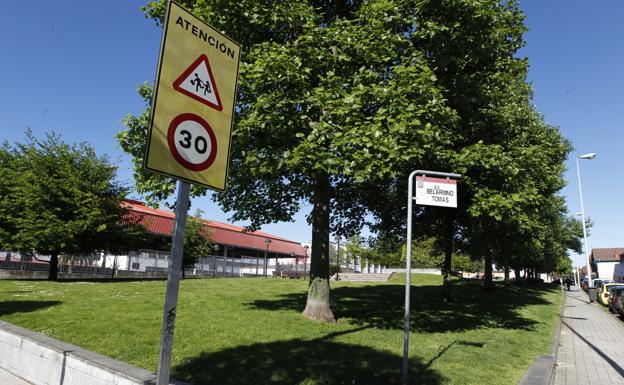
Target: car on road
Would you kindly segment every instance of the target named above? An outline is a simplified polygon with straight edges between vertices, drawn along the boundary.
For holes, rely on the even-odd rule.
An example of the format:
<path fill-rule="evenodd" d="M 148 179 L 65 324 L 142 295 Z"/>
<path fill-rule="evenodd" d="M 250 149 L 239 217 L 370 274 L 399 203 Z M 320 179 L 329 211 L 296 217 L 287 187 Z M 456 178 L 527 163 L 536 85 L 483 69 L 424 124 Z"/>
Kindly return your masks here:
<path fill-rule="evenodd" d="M 608 301 L 608 306 L 610 311 L 619 314 L 620 316 L 624 316 L 624 286 L 615 286 L 610 289 Z"/>
<path fill-rule="evenodd" d="M 601 285 L 600 289 L 598 292 L 598 299 L 601 304 L 605 306 L 608 306 L 609 290 L 612 288 L 620 286 L 620 287 L 624 287 L 624 283 L 618 282 L 609 282 Z"/>

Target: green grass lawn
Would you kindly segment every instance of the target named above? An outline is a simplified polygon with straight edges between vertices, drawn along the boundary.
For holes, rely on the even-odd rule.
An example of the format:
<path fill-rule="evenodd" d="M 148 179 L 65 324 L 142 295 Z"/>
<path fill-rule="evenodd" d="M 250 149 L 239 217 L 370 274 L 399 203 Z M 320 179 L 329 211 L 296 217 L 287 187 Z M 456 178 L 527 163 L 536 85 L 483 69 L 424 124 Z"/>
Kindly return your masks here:
<path fill-rule="evenodd" d="M 332 283 L 332 307 L 339 320 L 338 324 L 326 324 L 310 321 L 301 316 L 307 293 L 307 281 L 266 278 L 185 280 L 181 284 L 175 339 L 172 376 L 197 384 L 400 384 L 403 342 L 404 278 L 396 275 L 388 283 Z M 415 275 L 412 279 L 412 316 L 410 342 L 410 354 L 413 383 L 426 385 L 447 384 L 516 384 L 537 355 L 548 353 L 558 319 L 561 290 L 544 286 L 505 287 L 501 285 L 492 293 L 483 292 L 477 281 L 457 281 L 453 288 L 457 302 L 450 304 L 443 303 L 439 276 Z M 148 281 L 103 283 L 85 282 L 0 281 L 0 319 L 150 370 L 156 370 L 166 281 Z"/>

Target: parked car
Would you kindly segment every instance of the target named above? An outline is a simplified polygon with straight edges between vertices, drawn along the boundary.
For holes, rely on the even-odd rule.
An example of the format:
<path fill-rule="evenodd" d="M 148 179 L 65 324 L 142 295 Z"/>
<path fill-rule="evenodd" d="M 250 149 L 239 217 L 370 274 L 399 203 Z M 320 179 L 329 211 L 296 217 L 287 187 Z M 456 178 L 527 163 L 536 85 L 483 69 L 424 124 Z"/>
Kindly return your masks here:
<path fill-rule="evenodd" d="M 586 277 L 582 277 L 584 278 L 581 278 L 580 285 L 582 289 L 583 290 L 587 292 L 588 285 L 588 281 Z"/>
<path fill-rule="evenodd" d="M 609 310 L 612 312 L 617 313 L 622 316 L 624 316 L 624 286 L 613 286 L 610 290 L 609 294 L 608 303 Z"/>
<path fill-rule="evenodd" d="M 608 306 L 608 300 L 610 287 L 611 288 L 619 286 L 624 286 L 624 283 L 618 282 L 606 282 L 601 285 L 600 289 L 597 294 L 599 302 L 604 306 Z"/>
<path fill-rule="evenodd" d="M 604 279 L 594 279 L 593 282 L 593 286 L 595 289 L 597 294 L 599 293 L 603 285 L 603 284 L 612 282 L 612 280 Z"/>

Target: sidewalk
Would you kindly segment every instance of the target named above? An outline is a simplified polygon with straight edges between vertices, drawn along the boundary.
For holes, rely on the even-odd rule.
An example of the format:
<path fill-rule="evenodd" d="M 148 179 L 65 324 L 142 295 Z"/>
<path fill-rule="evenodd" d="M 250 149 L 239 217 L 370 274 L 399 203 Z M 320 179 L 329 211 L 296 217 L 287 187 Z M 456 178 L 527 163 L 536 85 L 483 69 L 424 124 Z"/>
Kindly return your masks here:
<path fill-rule="evenodd" d="M 608 313 L 601 304 L 597 303 L 590 304 L 586 293 L 576 287 L 572 287 L 572 291 L 564 293 L 568 296 L 565 301 L 555 370 L 554 385 L 624 385 L 624 322 L 615 315 Z"/>
<path fill-rule="evenodd" d="M 0 384 L 5 385 L 29 385 L 31 384 L 11 374 L 0 368 Z"/>

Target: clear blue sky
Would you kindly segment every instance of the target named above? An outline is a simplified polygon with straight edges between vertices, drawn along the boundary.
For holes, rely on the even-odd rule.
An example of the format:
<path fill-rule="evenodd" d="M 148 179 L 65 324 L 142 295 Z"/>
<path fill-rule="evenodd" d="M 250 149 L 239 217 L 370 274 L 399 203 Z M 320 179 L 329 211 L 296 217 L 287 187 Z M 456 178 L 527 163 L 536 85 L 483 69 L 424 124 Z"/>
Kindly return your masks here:
<path fill-rule="evenodd" d="M 0 47 L 2 55 L 0 78 L 0 140 L 23 141 L 25 128 L 30 127 L 38 137 L 51 130 L 61 133 L 67 142 L 89 141 L 101 155 L 105 153 L 118 164 L 120 179 L 133 183 L 129 158 L 123 154 L 112 136 L 122 128 L 121 119 L 128 113 L 140 113 L 145 106 L 135 91 L 140 83 L 154 80 L 161 33 L 152 20 L 146 20 L 140 10 L 143 0 L 67 0 L 56 2 L 40 0 L 5 0 L 0 17 Z M 563 191 L 571 213 L 580 211 L 575 155 L 596 151 L 598 158 L 580 163 L 586 213 L 595 222 L 589 242 L 591 247 L 609 247 L 624 246 L 622 226 L 624 215 L 621 193 L 624 189 L 622 174 L 622 146 L 624 142 L 623 92 L 624 34 L 624 2 L 613 0 L 590 2 L 579 0 L 523 0 L 521 4 L 527 16 L 526 23 L 530 30 L 526 35 L 527 45 L 519 54 L 529 58 L 531 67 L 529 79 L 534 85 L 536 105 L 548 122 L 559 127 L 575 148 L 568 162 L 567 186 Z M 310 240 L 311 232 L 304 219 L 305 212 L 297 217 L 296 223 L 266 226 L 263 230 L 298 241 Z M 228 216 L 206 198 L 193 200 L 193 206 L 205 210 L 207 218 L 224 221 Z M 581 264 L 583 258 L 576 258 L 575 263 Z"/>

